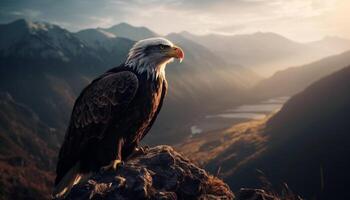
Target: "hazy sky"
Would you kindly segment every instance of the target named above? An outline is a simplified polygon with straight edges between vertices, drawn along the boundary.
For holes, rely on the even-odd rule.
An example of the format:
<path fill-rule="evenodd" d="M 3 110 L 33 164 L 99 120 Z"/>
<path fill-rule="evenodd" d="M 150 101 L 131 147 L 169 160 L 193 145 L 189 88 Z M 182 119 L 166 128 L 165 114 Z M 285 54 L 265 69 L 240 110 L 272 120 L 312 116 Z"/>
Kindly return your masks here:
<path fill-rule="evenodd" d="M 96 27 L 107 27 L 121 22 L 125 22 L 139 26 L 146 26 L 161 34 L 186 30 L 193 33 L 201 34 L 212 33 L 233 34 L 250 33 L 258 31 L 271 32 L 276 32 L 295 40 L 302 41 L 316 40 L 328 35 L 350 38 L 350 0 L 0 0 L 0 23 L 7 22 L 19 18 L 26 18 L 36 20 L 43 20 L 55 23 L 74 31 L 85 28 Z"/>

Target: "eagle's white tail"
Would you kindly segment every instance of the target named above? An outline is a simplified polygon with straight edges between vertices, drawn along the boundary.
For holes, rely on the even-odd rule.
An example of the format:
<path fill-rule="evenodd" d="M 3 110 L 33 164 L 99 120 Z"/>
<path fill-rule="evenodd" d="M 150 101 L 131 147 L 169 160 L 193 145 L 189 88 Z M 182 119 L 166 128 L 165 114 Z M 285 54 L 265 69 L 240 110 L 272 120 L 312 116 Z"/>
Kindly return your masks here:
<path fill-rule="evenodd" d="M 80 164 L 79 162 L 73 166 L 65 175 L 62 179 L 57 185 L 54 189 L 53 194 L 54 197 L 57 198 L 63 198 L 68 194 L 72 187 L 80 182 L 80 181 L 88 179 L 90 177 L 90 173 L 86 174 L 79 173 Z"/>

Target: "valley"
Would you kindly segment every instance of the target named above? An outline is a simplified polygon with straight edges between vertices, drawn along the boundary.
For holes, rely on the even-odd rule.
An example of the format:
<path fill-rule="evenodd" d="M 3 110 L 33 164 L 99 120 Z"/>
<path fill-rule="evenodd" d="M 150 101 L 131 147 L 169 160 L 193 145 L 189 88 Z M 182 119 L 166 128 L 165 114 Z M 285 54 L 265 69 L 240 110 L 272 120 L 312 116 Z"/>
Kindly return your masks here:
<path fill-rule="evenodd" d="M 217 113 L 212 113 L 198 118 L 194 120 L 194 124 L 191 127 L 191 137 L 201 133 L 214 132 L 225 129 L 244 122 L 248 122 L 252 120 L 261 120 L 276 112 L 278 112 L 289 98 L 290 97 L 276 97 L 278 98 L 267 99 L 269 100 L 261 101 L 256 103 L 239 105 L 235 107 L 228 108 Z"/>

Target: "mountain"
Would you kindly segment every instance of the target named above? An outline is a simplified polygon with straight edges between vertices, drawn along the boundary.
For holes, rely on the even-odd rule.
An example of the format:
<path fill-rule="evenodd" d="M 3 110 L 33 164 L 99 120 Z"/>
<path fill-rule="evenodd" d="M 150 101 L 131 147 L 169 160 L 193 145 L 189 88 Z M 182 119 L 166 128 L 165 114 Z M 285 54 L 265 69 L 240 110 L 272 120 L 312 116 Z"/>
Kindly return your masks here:
<path fill-rule="evenodd" d="M 0 90 L 9 93 L 17 101 L 24 104 L 32 109 L 49 127 L 64 128 L 69 116 L 67 107 L 72 106 L 75 94 L 87 81 L 86 79 L 95 71 L 102 71 L 98 65 L 101 61 L 97 53 L 91 48 L 87 47 L 84 43 L 69 32 L 57 26 L 46 23 L 33 22 L 24 20 L 18 20 L 8 24 L 0 25 L 0 31 L 1 50 L 0 57 Z M 8 41 L 8 36 L 13 37 Z"/>
<path fill-rule="evenodd" d="M 272 182 L 283 181 L 288 183 L 290 187 L 307 197 L 315 196 L 318 199 L 330 199 L 334 198 L 333 194 L 337 194 L 337 199 L 348 199 L 349 195 L 346 189 L 346 184 L 349 177 L 348 170 L 350 166 L 350 161 L 346 159 L 350 152 L 346 145 L 350 142 L 350 131 L 348 121 L 350 114 L 350 67 L 347 67 L 318 81 L 311 85 L 302 92 L 291 98 L 280 111 L 267 122 L 266 130 L 266 134 L 270 136 L 269 148 L 258 158 L 250 162 L 243 168 L 230 178 L 234 182 L 239 176 L 243 184 L 251 182 L 252 178 L 245 175 L 252 169 L 257 168 L 265 172 Z"/>
<path fill-rule="evenodd" d="M 89 46 L 89 47 L 94 49 L 100 56 L 102 61 L 100 65 L 107 69 L 111 67 L 117 66 L 125 61 L 127 53 L 132 46 L 135 42 L 130 39 L 118 37 L 113 34 L 103 30 L 99 28 L 95 29 L 88 29 L 82 30 L 74 34 L 78 38 Z"/>
<path fill-rule="evenodd" d="M 252 92 L 256 94 L 261 98 L 266 98 L 282 96 L 290 96 L 300 92 L 312 83 L 326 76 L 347 66 L 350 62 L 350 51 L 348 51 L 337 55 L 328 57 L 315 62 L 297 67 L 293 67 L 277 72 L 269 78 L 263 80 L 256 85 Z"/>
<path fill-rule="evenodd" d="M 34 22 L 23 20 L 18 20 L 12 23 L 0 25 L 0 54 L 2 57 L 16 59 L 30 59 L 34 60 L 41 59 L 51 59 L 63 62 L 74 62 L 80 59 L 85 59 L 87 56 L 91 59 L 99 59 L 93 50 L 89 48 L 83 43 L 66 30 L 61 28 L 58 26 L 43 22 Z"/>
<path fill-rule="evenodd" d="M 246 34 L 229 36 L 213 34 L 209 35 L 196 35 L 186 32 L 181 32 L 183 36 L 188 38 L 205 46 L 229 62 L 236 63 L 249 67 L 251 69 L 264 75 L 269 75 L 275 71 L 287 68 L 288 66 L 299 65 L 323 58 L 323 57 L 342 52 L 346 50 L 350 49 L 350 43 L 342 43 L 340 38 L 336 39 L 325 38 L 324 40 L 311 43 L 302 43 L 296 42 L 275 33 L 263 32 L 259 32 L 252 34 Z"/>
<path fill-rule="evenodd" d="M 158 34 L 145 27 L 139 27 L 133 26 L 129 24 L 125 23 L 121 23 L 108 28 L 100 28 L 100 30 L 107 31 L 105 32 L 111 33 L 118 37 L 127 38 L 136 41 L 146 38 L 160 36 Z"/>
<path fill-rule="evenodd" d="M 303 91 L 293 96 L 283 107 L 280 111 L 267 119 L 240 124 L 228 129 L 197 136 L 178 146 L 181 151 L 190 156 L 211 172 L 220 174 L 233 190 L 243 187 L 264 187 L 268 188 L 280 186 L 286 183 L 291 190 L 295 191 L 306 199 L 333 199 L 336 195 L 336 199 L 348 199 L 349 195 L 347 191 L 348 171 L 350 163 L 347 157 L 350 151 L 347 145 L 350 141 L 350 130 L 348 122 L 350 115 L 350 66 L 342 69 L 313 83 Z"/>
<path fill-rule="evenodd" d="M 93 75 L 105 70 L 101 66 L 101 57 L 94 49 L 89 47 L 82 41 L 66 30 L 52 24 L 41 22 L 34 22 L 23 20 L 18 20 L 12 23 L 0 25 L 0 141 L 0 199 L 49 199 L 53 182 L 55 165 L 58 148 L 62 140 L 73 104 L 77 94 L 91 79 Z"/>
<path fill-rule="evenodd" d="M 45 125 L 31 109 L 24 105 L 17 102 L 12 96 L 7 93 L 0 92 L 0 199 L 48 199 L 51 189 L 52 182 L 54 175 L 53 171 L 55 167 L 57 149 L 59 148 L 56 130 Z"/>
<path fill-rule="evenodd" d="M 90 46 L 94 47 L 95 48 L 102 48 L 112 39 L 117 37 L 112 33 L 105 31 L 101 29 L 86 29 L 80 31 L 75 34 L 78 38 L 85 42 Z"/>
<path fill-rule="evenodd" d="M 326 36 L 326 37 L 320 40 L 308 43 L 308 45 L 312 46 L 316 48 L 323 49 L 324 51 L 328 51 L 331 54 L 336 54 L 340 52 L 345 52 L 343 51 L 349 50 L 350 44 L 350 40 L 338 37 L 332 36 Z"/>

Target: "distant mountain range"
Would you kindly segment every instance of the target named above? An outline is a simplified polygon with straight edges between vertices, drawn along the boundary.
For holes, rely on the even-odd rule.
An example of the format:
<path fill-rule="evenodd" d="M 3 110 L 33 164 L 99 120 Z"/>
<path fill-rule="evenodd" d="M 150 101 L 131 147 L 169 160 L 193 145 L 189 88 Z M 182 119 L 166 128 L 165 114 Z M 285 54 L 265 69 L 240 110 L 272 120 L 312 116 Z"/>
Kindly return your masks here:
<path fill-rule="evenodd" d="M 108 28 L 97 28 L 85 29 L 78 32 L 76 34 L 79 38 L 89 43 L 90 42 L 99 41 L 108 39 L 113 38 L 127 38 L 131 40 L 136 41 L 147 38 L 161 36 L 156 33 L 145 27 L 137 27 L 130 25 L 126 23 L 121 23 Z"/>
<path fill-rule="evenodd" d="M 259 73 L 266 75 L 271 75 L 274 71 L 284 69 L 291 66 L 299 65 L 316 60 L 317 60 L 330 55 L 337 54 L 350 49 L 350 40 L 336 37 L 327 37 L 318 41 L 306 43 L 302 43 L 293 41 L 275 33 L 263 32 L 259 32 L 252 34 L 236 35 L 230 36 L 210 34 L 212 35 L 195 35 L 188 32 L 181 32 L 183 36 L 201 44 L 220 56 L 228 62 L 237 63 L 247 67 Z"/>
<path fill-rule="evenodd" d="M 156 33 L 149 29 L 145 27 L 137 27 L 130 25 L 126 23 L 121 23 L 108 28 L 98 28 L 100 29 L 113 34 L 118 37 L 127 38 L 136 41 L 147 38 L 159 36 L 160 35 Z"/>
<path fill-rule="evenodd" d="M 347 157 L 350 151 L 347 145 L 350 141 L 350 130 L 348 122 L 350 118 L 350 66 L 317 81 L 290 99 L 278 113 L 267 119 L 237 125 L 227 130 L 209 133 L 193 138 L 178 146 L 184 153 L 203 165 L 213 173 L 219 173 L 234 191 L 242 187 L 265 187 L 270 190 L 286 183 L 292 191 L 307 199 L 348 199 L 349 195 L 346 189 L 349 176 L 348 170 L 350 163 Z"/>
<path fill-rule="evenodd" d="M 281 71 L 276 72 L 273 76 L 263 80 L 256 85 L 252 91 L 252 93 L 257 94 L 258 98 L 264 99 L 273 97 L 286 96 L 290 96 L 302 91 L 308 86 L 314 82 L 343 68 L 350 64 L 350 50 L 345 52 L 337 55 L 327 57 L 323 59 L 304 65 L 296 67 L 291 67 Z"/>

